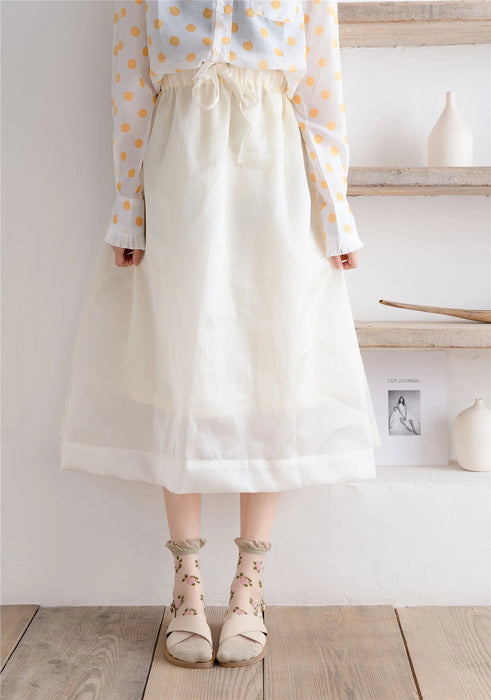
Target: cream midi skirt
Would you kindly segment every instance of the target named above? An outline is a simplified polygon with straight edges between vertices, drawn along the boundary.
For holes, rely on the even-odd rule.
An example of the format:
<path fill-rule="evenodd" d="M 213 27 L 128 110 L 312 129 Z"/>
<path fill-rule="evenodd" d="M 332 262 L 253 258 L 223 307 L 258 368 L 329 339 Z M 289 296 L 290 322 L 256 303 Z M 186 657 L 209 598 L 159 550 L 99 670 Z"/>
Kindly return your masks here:
<path fill-rule="evenodd" d="M 144 162 L 146 249 L 140 266 L 116 267 L 112 248 L 104 241 L 97 256 L 81 316 L 60 435 L 61 469 L 152 483 L 177 493 L 272 492 L 375 478 L 374 447 L 381 444 L 358 343 L 343 269 L 336 269 L 326 256 L 300 133 L 282 71 L 245 69 L 222 64 L 221 70 L 209 69 L 210 79 L 192 84 L 193 69 L 163 76 Z"/>

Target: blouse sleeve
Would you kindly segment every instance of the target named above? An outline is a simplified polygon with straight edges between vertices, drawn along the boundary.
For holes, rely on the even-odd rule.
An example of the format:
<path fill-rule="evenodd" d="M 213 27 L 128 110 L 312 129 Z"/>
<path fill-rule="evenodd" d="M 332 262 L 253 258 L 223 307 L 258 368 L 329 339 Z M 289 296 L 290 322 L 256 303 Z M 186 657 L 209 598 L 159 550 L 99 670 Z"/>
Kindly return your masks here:
<path fill-rule="evenodd" d="M 337 8 L 337 3 L 329 0 L 303 0 L 305 26 L 307 71 L 297 87 L 292 99 L 307 154 L 311 177 L 317 197 L 316 207 L 319 213 L 324 235 L 326 256 L 334 256 L 358 250 L 364 246 L 358 235 L 356 222 L 347 199 L 347 178 L 349 163 L 346 116 L 343 94 Z"/>
<path fill-rule="evenodd" d="M 113 50 L 111 88 L 111 100 L 113 112 L 113 156 L 116 191 L 109 227 L 104 240 L 108 243 L 120 247 L 145 249 L 145 224 L 144 187 L 142 166 L 151 124 L 156 95 L 151 79 L 146 30 L 146 3 L 139 0 L 114 0 Z"/>

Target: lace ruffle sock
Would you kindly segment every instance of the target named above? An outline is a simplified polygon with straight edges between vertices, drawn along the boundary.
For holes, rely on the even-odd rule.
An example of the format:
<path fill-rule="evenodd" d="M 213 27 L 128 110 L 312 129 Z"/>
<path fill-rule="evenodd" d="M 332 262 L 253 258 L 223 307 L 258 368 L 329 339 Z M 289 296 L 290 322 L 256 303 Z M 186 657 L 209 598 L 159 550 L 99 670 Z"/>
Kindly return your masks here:
<path fill-rule="evenodd" d="M 174 615 L 170 622 L 166 632 L 165 654 L 168 660 L 175 664 L 193 667 L 202 667 L 211 666 L 214 662 L 213 643 L 210 629 L 206 619 L 204 599 L 204 587 L 200 570 L 199 551 L 206 542 L 202 537 L 182 540 L 168 540 L 165 545 L 173 553 L 175 574 L 174 580 L 173 597 L 170 610 Z"/>
<path fill-rule="evenodd" d="M 231 587 L 228 608 L 222 628 L 216 657 L 221 665 L 236 666 L 246 665 L 260 660 L 265 653 L 267 630 L 263 622 L 265 605 L 263 597 L 263 589 L 262 578 L 265 554 L 271 549 L 271 542 L 257 539 L 246 539 L 238 537 L 234 539 L 239 551 L 237 567 Z"/>

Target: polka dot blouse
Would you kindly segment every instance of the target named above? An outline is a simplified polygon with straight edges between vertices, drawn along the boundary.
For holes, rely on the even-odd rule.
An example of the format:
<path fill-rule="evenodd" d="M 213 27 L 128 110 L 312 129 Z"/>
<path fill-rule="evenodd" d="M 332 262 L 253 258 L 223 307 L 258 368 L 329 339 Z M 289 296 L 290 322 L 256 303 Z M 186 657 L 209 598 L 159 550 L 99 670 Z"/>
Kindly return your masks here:
<path fill-rule="evenodd" d="M 284 73 L 287 83 L 286 93 L 293 106 L 305 148 L 309 172 L 317 197 L 315 204 L 323 230 L 327 257 L 363 248 L 346 194 L 349 156 L 340 54 L 337 3 L 329 0 L 114 0 L 113 55 L 111 91 L 114 129 L 113 144 L 116 196 L 105 241 L 115 246 L 145 249 L 145 223 L 143 163 L 153 112 L 163 75 L 200 66 L 205 61 L 216 61 L 253 69 L 279 69 Z"/>

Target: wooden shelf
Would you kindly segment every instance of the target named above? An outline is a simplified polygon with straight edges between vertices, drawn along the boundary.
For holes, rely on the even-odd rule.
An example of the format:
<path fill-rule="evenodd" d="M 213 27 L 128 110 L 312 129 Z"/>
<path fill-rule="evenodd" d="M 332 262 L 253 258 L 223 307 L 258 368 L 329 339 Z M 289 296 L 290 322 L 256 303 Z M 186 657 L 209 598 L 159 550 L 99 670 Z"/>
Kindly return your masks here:
<path fill-rule="evenodd" d="M 491 3 L 487 0 L 464 0 L 455 2 L 344 2 L 338 4 L 340 47 L 373 47 L 439 45 L 483 44 L 491 43 Z"/>
<path fill-rule="evenodd" d="M 349 167 L 348 196 L 371 195 L 453 195 L 457 194 L 466 195 L 491 195 L 491 167 L 468 167 Z"/>
<path fill-rule="evenodd" d="M 449 322 L 435 323 L 413 322 L 367 322 L 354 320 L 360 348 L 491 348 L 491 324 L 472 322 Z"/>

